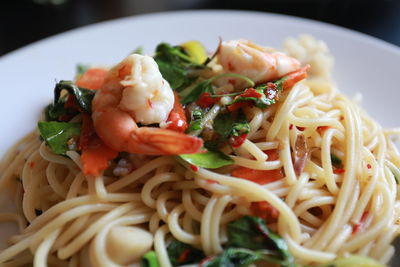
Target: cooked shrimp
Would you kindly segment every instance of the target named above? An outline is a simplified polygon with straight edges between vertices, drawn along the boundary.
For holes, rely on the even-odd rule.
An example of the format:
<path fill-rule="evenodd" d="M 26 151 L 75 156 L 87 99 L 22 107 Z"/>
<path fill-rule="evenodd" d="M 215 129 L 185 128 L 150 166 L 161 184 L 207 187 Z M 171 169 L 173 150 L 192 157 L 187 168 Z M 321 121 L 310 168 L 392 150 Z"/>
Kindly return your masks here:
<path fill-rule="evenodd" d="M 256 83 L 261 83 L 274 80 L 286 75 L 287 74 L 296 70 L 300 67 L 300 62 L 294 58 L 285 55 L 285 54 L 278 52 L 269 52 L 264 48 L 253 43 L 247 40 L 233 40 L 222 42 L 218 54 L 218 62 L 223 66 L 224 71 L 236 73 L 246 76 L 251 79 Z"/>
<path fill-rule="evenodd" d="M 118 151 L 125 151 L 130 153 L 154 155 L 167 155 L 197 153 L 202 146 L 202 139 L 174 131 L 155 127 L 139 127 L 137 123 L 144 125 L 157 124 L 165 122 L 174 105 L 174 94 L 168 82 L 163 79 L 156 63 L 152 57 L 133 54 L 126 58 L 108 72 L 103 85 L 96 94 L 92 106 L 92 116 L 96 132 L 106 145 Z"/>

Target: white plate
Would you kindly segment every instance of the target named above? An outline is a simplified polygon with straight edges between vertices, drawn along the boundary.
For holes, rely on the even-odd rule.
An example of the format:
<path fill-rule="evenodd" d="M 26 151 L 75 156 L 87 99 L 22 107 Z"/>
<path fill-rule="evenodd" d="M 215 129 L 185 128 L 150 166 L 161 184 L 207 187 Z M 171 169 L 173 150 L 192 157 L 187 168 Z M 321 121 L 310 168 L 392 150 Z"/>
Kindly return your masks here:
<path fill-rule="evenodd" d="M 259 43 L 279 48 L 287 36 L 296 36 L 303 33 L 309 33 L 327 42 L 336 60 L 334 76 L 341 90 L 352 97 L 358 91 L 364 95 L 363 105 L 376 120 L 387 127 L 399 126 L 400 103 L 399 81 L 400 71 L 400 49 L 383 41 L 346 29 L 314 21 L 294 17 L 254 12 L 232 11 L 186 11 L 154 14 L 130 17 L 92 25 L 60 34 L 25 47 L 0 58 L 0 82 L 2 101 L 0 108 L 1 127 L 0 136 L 0 156 L 18 139 L 34 128 L 41 110 L 51 99 L 55 80 L 70 79 L 74 76 L 76 63 L 112 64 L 117 62 L 138 46 L 145 46 L 145 52 L 151 53 L 160 41 L 166 41 L 174 44 L 193 39 L 201 40 L 209 49 L 215 48 L 220 36 L 224 39 L 247 38 Z"/>
<path fill-rule="evenodd" d="M 159 42 L 164 41 L 176 44 L 193 39 L 200 40 L 210 49 L 216 48 L 219 36 L 225 39 L 245 38 L 273 47 L 280 47 L 285 37 L 308 33 L 327 43 L 336 59 L 334 74 L 339 89 L 351 96 L 360 91 L 364 95 L 363 106 L 368 110 L 369 114 L 386 127 L 400 126 L 399 82 L 400 74 L 400 49 L 382 41 L 350 30 L 314 21 L 293 17 L 263 13 L 236 11 L 186 11 L 184 12 L 172 12 L 131 17 L 97 24 L 60 34 L 25 47 L 0 58 L 0 88 L 2 103 L 0 107 L 1 128 L 0 135 L 0 157 L 16 141 L 34 128 L 42 108 L 51 101 L 55 80 L 72 79 L 75 72 L 76 63 L 114 64 L 137 47 L 142 45 L 147 53 L 152 53 Z"/>

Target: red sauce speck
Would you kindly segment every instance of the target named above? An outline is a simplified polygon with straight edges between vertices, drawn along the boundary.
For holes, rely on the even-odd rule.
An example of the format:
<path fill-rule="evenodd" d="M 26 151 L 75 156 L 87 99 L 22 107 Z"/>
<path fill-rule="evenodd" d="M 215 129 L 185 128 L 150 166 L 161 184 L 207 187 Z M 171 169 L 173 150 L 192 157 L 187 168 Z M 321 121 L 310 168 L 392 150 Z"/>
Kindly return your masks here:
<path fill-rule="evenodd" d="M 317 127 L 317 130 L 320 135 L 321 135 L 327 130 L 331 127 L 328 126 L 321 126 Z"/>
<path fill-rule="evenodd" d="M 278 160 L 279 158 L 279 151 L 276 149 L 273 149 L 269 150 L 264 150 L 263 152 L 267 154 L 268 156 L 268 157 L 267 161 L 271 161 Z"/>
<path fill-rule="evenodd" d="M 345 170 L 344 168 L 338 168 L 340 169 L 335 169 L 334 168 L 333 173 L 338 174 L 342 174 L 346 171 Z"/>
<path fill-rule="evenodd" d="M 368 163 L 367 166 L 368 169 L 371 169 L 372 168 L 371 164 Z"/>
<path fill-rule="evenodd" d="M 190 168 L 195 172 L 197 172 L 199 169 L 199 167 L 195 165 L 192 165 L 191 163 Z"/>
<path fill-rule="evenodd" d="M 293 128 L 293 124 L 290 124 L 289 129 L 290 130 L 294 129 Z"/>
<path fill-rule="evenodd" d="M 268 223 L 271 223 L 276 222 L 279 216 L 279 211 L 273 206 L 269 203 L 265 201 L 262 201 L 258 202 L 252 202 L 251 205 L 251 209 L 254 215 L 263 219 Z"/>
<path fill-rule="evenodd" d="M 362 216 L 358 224 L 357 222 L 353 227 L 353 229 L 352 234 L 354 235 L 362 231 L 364 227 L 364 224 L 367 218 L 369 213 L 367 212 L 369 211 L 365 211 Z"/>
<path fill-rule="evenodd" d="M 247 134 L 243 134 L 239 136 L 232 136 L 229 141 L 230 141 L 230 142 L 232 146 L 232 147 L 236 148 L 241 146 L 245 141 L 247 136 Z"/>
<path fill-rule="evenodd" d="M 234 79 L 229 79 L 228 82 L 229 84 L 234 85 L 236 84 L 236 80 Z"/>
<path fill-rule="evenodd" d="M 340 116 L 340 120 L 344 120 L 344 116 Z"/>
<path fill-rule="evenodd" d="M 261 98 L 263 95 L 255 90 L 254 88 L 250 88 L 246 89 L 241 95 L 238 96 L 245 97 L 250 97 Z"/>
<path fill-rule="evenodd" d="M 188 257 L 191 251 L 191 249 L 187 249 L 183 251 L 177 260 L 180 263 L 184 263 Z"/>
<path fill-rule="evenodd" d="M 35 164 L 35 162 L 30 162 L 29 165 L 30 168 L 34 168 Z"/>
<path fill-rule="evenodd" d="M 207 179 L 206 182 L 210 184 L 217 184 L 219 183 L 213 180 Z"/>

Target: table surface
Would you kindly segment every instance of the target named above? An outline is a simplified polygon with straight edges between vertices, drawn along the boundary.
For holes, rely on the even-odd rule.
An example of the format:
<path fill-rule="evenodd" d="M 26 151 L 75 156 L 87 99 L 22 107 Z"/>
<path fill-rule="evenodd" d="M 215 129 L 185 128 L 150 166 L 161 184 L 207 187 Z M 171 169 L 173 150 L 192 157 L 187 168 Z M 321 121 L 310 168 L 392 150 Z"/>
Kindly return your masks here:
<path fill-rule="evenodd" d="M 244 1 L 234 0 L 11 0 L 3 2 L 0 11 L 0 56 L 30 43 L 61 32 L 97 22 L 139 14 L 176 10 L 199 9 L 230 9 L 253 10 L 292 15 L 326 22 L 338 25 L 371 35 L 396 45 L 400 47 L 400 1 L 396 0 L 248 0 Z"/>

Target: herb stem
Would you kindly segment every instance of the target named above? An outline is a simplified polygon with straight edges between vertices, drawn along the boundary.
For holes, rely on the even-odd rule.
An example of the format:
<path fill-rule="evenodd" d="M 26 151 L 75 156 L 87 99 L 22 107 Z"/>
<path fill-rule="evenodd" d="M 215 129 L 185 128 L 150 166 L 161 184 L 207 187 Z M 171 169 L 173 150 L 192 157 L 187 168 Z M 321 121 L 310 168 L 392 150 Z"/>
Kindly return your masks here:
<path fill-rule="evenodd" d="M 221 110 L 221 106 L 218 104 L 214 104 L 214 105 L 209 111 L 202 119 L 200 123 L 200 129 L 198 130 L 192 131 L 188 133 L 189 135 L 196 136 L 200 135 L 200 134 L 202 131 L 207 122 L 212 121 L 214 120 L 220 111 Z"/>
<path fill-rule="evenodd" d="M 243 75 L 235 73 L 223 73 L 221 74 L 220 74 L 210 78 L 209 81 L 210 83 L 213 82 L 213 81 L 223 77 L 231 77 L 241 79 L 247 82 L 250 88 L 251 87 L 255 86 L 254 80 L 253 82 L 250 78 L 249 78 Z"/>

